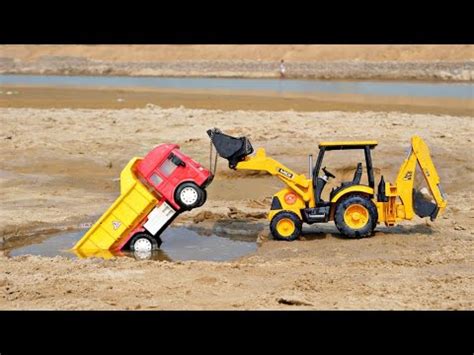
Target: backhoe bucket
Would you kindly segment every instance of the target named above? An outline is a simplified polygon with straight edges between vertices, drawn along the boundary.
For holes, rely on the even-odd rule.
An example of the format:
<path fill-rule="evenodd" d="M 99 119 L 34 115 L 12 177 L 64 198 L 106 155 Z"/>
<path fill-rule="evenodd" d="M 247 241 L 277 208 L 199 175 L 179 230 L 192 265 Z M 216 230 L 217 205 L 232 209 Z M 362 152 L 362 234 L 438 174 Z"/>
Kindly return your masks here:
<path fill-rule="evenodd" d="M 228 160 L 230 169 L 235 169 L 237 163 L 245 159 L 245 157 L 254 152 L 252 145 L 246 137 L 238 137 L 238 138 L 227 135 L 223 133 L 218 129 L 216 128 L 213 129 L 209 129 L 207 132 L 219 156 L 223 158 Z"/>
<path fill-rule="evenodd" d="M 436 219 L 439 209 L 436 204 L 432 199 L 428 192 L 424 193 L 421 191 L 413 189 L 413 205 L 414 211 L 418 216 L 422 218 L 426 217 L 430 217 L 431 221 Z"/>

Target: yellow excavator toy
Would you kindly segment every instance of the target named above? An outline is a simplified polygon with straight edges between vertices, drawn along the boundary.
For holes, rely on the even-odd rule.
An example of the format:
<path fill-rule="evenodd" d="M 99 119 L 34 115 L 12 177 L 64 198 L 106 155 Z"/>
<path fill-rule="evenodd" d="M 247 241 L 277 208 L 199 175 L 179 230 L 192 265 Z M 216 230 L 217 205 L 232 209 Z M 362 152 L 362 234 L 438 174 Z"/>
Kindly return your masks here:
<path fill-rule="evenodd" d="M 286 186 L 273 196 L 269 214 L 270 230 L 275 239 L 291 241 L 297 239 L 301 233 L 303 224 L 323 223 L 334 221 L 337 228 L 344 236 L 355 238 L 371 236 L 377 224 L 383 222 L 387 226 L 393 226 L 402 219 L 411 220 L 415 214 L 421 217 L 430 217 L 432 221 L 445 209 L 447 202 L 440 184 L 440 179 L 433 163 L 426 143 L 418 136 L 412 136 L 410 153 L 402 164 L 394 184 L 385 181 L 382 175 L 376 192 L 371 152 L 377 145 L 377 141 L 357 141 L 323 142 L 319 144 L 319 152 L 315 166 L 309 154 L 309 177 L 297 173 L 275 160 L 267 156 L 263 148 L 257 149 L 256 154 L 251 156 L 254 149 L 246 137 L 232 137 L 215 128 L 207 131 L 218 155 L 228 160 L 230 169 L 265 171 L 279 178 Z M 328 180 L 336 177 L 322 165 L 326 152 L 348 150 L 363 150 L 365 158 L 365 167 L 368 184 L 361 184 L 363 169 L 362 163 L 358 163 L 352 181 L 343 182 L 331 190 L 328 202 L 320 198 Z M 428 200 L 423 193 L 414 189 L 415 174 L 417 162 L 433 198 Z"/>

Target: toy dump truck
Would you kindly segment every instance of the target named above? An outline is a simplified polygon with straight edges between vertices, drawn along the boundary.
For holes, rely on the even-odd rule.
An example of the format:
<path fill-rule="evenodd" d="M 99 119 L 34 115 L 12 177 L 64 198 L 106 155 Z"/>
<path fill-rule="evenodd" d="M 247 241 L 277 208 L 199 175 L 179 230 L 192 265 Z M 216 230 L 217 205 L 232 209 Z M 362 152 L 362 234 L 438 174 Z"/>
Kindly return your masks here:
<path fill-rule="evenodd" d="M 105 251 L 119 251 L 125 249 L 142 252 L 147 252 L 157 248 L 161 245 L 160 235 L 180 213 L 203 205 L 207 199 L 206 188 L 211 182 L 214 175 L 200 164 L 181 152 L 177 144 L 161 144 L 148 153 L 145 158 L 136 157 L 130 160 L 120 174 L 120 196 L 77 243 L 72 250 L 81 257 L 103 255 Z"/>
<path fill-rule="evenodd" d="M 234 137 L 227 135 L 216 129 L 211 129 L 207 132 L 218 154 L 228 160 L 230 169 L 264 171 L 280 179 L 287 186 L 274 195 L 268 216 L 270 223 L 270 230 L 275 240 L 296 240 L 301 233 L 303 224 L 326 223 L 332 220 L 342 235 L 351 238 L 367 237 L 372 234 L 377 224 L 383 222 L 388 226 L 393 226 L 401 220 L 411 220 L 415 214 L 421 217 L 429 217 L 433 221 L 446 208 L 447 200 L 441 188 L 439 176 L 431 158 L 429 148 L 419 136 L 413 136 L 411 140 L 410 152 L 400 168 L 394 184 L 386 182 L 383 175 L 376 189 L 371 152 L 377 145 L 377 141 L 359 141 L 323 142 L 319 144 L 319 153 L 315 165 L 309 155 L 309 177 L 293 171 L 279 162 L 267 156 L 263 148 L 259 148 L 254 156 L 252 146 L 246 137 Z M 332 152 L 346 152 L 350 150 L 358 150 L 363 152 L 365 159 L 365 169 L 368 184 L 361 183 L 361 179 L 364 171 L 362 162 L 356 163 L 353 180 L 345 181 L 330 191 L 328 200 L 323 200 L 322 193 L 329 179 L 336 177 L 323 164 L 325 155 Z M 418 165 L 431 194 L 431 198 L 425 198 L 424 194 L 414 188 L 415 174 Z"/>

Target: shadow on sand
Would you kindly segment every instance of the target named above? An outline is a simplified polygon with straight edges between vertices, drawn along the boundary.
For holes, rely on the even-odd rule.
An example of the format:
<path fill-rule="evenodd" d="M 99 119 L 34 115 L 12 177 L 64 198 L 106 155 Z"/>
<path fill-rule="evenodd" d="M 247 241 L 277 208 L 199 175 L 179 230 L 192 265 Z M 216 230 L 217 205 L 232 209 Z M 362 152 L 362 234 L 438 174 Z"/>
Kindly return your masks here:
<path fill-rule="evenodd" d="M 370 238 L 378 236 L 389 235 L 410 235 L 419 234 L 432 235 L 433 233 L 431 226 L 424 224 L 418 224 L 416 225 L 399 225 L 392 227 L 378 226 Z M 313 226 L 304 228 L 301 236 L 307 241 L 324 239 L 328 237 L 333 237 L 339 239 L 349 240 L 354 239 L 363 239 L 361 238 L 349 238 L 342 236 L 333 223 L 328 225 L 313 225 Z"/>

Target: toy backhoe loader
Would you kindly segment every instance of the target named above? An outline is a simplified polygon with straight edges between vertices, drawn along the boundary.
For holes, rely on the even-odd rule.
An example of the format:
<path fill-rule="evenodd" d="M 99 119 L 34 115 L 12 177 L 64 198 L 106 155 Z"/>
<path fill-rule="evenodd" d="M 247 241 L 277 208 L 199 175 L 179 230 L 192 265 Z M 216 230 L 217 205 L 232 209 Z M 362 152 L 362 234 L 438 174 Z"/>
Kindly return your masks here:
<path fill-rule="evenodd" d="M 259 148 L 252 157 L 253 148 L 246 136 L 237 138 L 225 134 L 215 128 L 207 131 L 219 156 L 228 160 L 230 169 L 265 171 L 279 178 L 287 186 L 273 196 L 269 216 L 271 233 L 276 240 L 295 240 L 301 233 L 303 223 L 313 224 L 334 221 L 337 228 L 345 236 L 354 238 L 371 236 L 377 224 L 383 222 L 388 226 L 392 226 L 402 219 L 411 220 L 415 213 L 421 217 L 430 217 L 433 221 L 446 207 L 446 198 L 440 186 L 440 180 L 431 158 L 429 150 L 424 141 L 418 136 L 412 136 L 410 153 L 402 164 L 394 184 L 385 181 L 382 175 L 376 192 L 371 155 L 371 150 L 377 146 L 377 141 L 323 142 L 319 144 L 319 153 L 314 167 L 312 161 L 312 155 L 309 156 L 309 178 L 302 174 L 298 174 L 274 159 L 267 157 L 263 148 Z M 325 153 L 335 151 L 360 150 L 364 152 L 368 185 L 360 183 L 363 172 L 362 163 L 358 163 L 352 181 L 343 182 L 331 190 L 328 201 L 324 201 L 321 197 L 322 192 L 329 179 L 336 177 L 324 167 L 321 168 Z M 426 181 L 434 201 L 425 199 L 422 193 L 414 189 L 415 172 L 417 162 Z M 319 176 L 321 169 L 323 174 Z"/>

